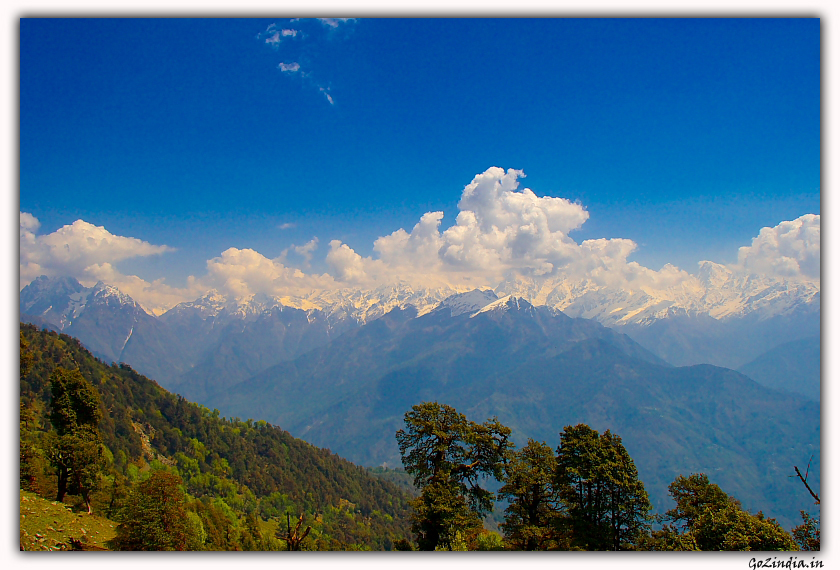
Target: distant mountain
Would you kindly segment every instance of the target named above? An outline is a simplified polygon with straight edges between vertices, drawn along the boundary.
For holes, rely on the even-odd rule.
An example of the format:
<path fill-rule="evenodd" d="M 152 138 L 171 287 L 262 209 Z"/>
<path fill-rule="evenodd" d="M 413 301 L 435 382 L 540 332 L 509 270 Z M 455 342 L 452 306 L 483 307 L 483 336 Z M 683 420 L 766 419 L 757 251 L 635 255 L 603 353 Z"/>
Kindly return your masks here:
<path fill-rule="evenodd" d="M 514 294 L 538 305 L 547 305 L 563 311 L 570 316 L 592 318 L 629 336 L 668 362 L 678 366 L 706 363 L 737 369 L 782 342 L 820 335 L 820 285 L 809 282 L 774 279 L 752 275 L 739 275 L 722 265 L 706 261 L 701 263 L 698 274 L 670 289 L 650 291 L 630 291 L 586 281 L 573 281 L 564 279 L 512 277 L 495 288 L 498 295 Z"/>
<path fill-rule="evenodd" d="M 316 309 L 302 310 L 283 305 L 270 298 L 253 299 L 247 304 L 231 303 L 214 293 L 194 303 L 178 305 L 159 318 L 180 338 L 189 339 L 186 343 L 188 353 L 196 365 L 171 383 L 171 388 L 192 399 L 203 401 L 210 395 L 227 388 L 277 363 L 291 359 L 323 345 L 358 324 L 352 321 L 332 319 L 325 313 Z"/>
<path fill-rule="evenodd" d="M 304 298 L 255 296 L 235 300 L 214 292 L 153 318 L 129 297 L 101 283 L 87 289 L 73 280 L 38 278 L 20 292 L 21 320 L 74 334 L 105 361 L 123 361 L 160 380 L 162 385 L 231 415 L 272 420 L 316 445 L 325 445 L 365 465 L 399 465 L 393 434 L 412 404 L 438 398 L 479 420 L 496 413 L 520 438 L 538 437 L 556 446 L 555 435 L 565 424 L 584 421 L 599 429 L 613 428 L 641 453 L 637 463 L 659 506 L 667 503 L 664 489 L 677 473 L 703 469 L 735 485 L 728 490 L 755 508 L 765 508 L 793 523 L 800 504 L 786 486 L 790 462 L 806 463 L 811 453 L 819 454 L 819 406 L 762 387 L 738 373 L 713 367 L 674 368 L 668 365 L 707 362 L 740 366 L 787 341 L 819 335 L 820 294 L 812 285 L 744 279 L 709 265 L 705 292 L 690 290 L 675 300 L 655 299 L 587 284 L 555 284 L 521 279 L 507 283 L 536 301 L 496 290 L 414 289 L 406 285 L 314 293 Z M 575 311 L 593 318 L 572 318 Z M 787 351 L 791 358 L 807 352 Z M 671 386 L 680 386 L 679 399 Z"/>
<path fill-rule="evenodd" d="M 820 401 L 821 356 L 820 341 L 819 337 L 810 337 L 805 339 L 783 343 L 740 368 L 739 371 L 762 385 L 775 389 L 799 394 L 816 401 Z"/>
<path fill-rule="evenodd" d="M 411 405 L 428 400 L 444 401 L 477 421 L 496 415 L 514 431 L 514 438 L 521 446 L 529 436 L 557 445 L 557 435 L 565 425 L 584 422 L 600 430 L 611 429 L 623 438 L 658 509 L 670 508 L 666 487 L 677 475 L 703 471 L 749 506 L 794 523 L 799 509 L 808 507 L 789 478 L 794 462 L 806 463 L 811 454 L 819 455 L 819 407 L 805 400 L 766 389 L 739 373 L 709 365 L 674 369 L 627 337 L 588 319 L 574 319 L 558 311 L 508 295 L 475 311 L 456 314 L 445 305 L 418 318 L 414 309 L 396 310 L 299 358 L 275 366 L 209 400 L 225 414 L 264 418 L 288 427 L 292 433 L 317 445 L 325 445 L 361 464 L 396 466 L 400 461 L 394 435 Z"/>
<path fill-rule="evenodd" d="M 591 282 L 544 278 L 511 277 L 494 289 L 470 290 L 444 285 L 434 288 L 416 288 L 404 283 L 370 289 L 353 288 L 331 291 L 314 291 L 304 297 L 255 295 L 233 299 L 213 290 L 193 302 L 181 303 L 155 319 L 129 297 L 103 284 L 87 289 L 71 278 L 38 278 L 21 291 L 21 320 L 75 334 L 99 356 L 107 360 L 124 361 L 159 380 L 167 387 L 199 400 L 225 389 L 279 362 L 291 360 L 397 308 L 414 307 L 419 318 L 444 304 L 453 316 L 478 309 L 502 297 L 513 295 L 534 305 L 554 308 L 572 316 L 594 319 L 630 337 L 667 362 L 679 366 L 706 363 L 737 369 L 784 342 L 820 335 L 820 294 L 818 285 L 736 275 L 722 265 L 704 261 L 696 278 L 670 290 L 653 293 L 624 291 Z M 112 300 L 93 311 L 87 304 L 107 294 Z"/>
<path fill-rule="evenodd" d="M 20 321 L 50 328 L 78 337 L 93 354 L 107 362 L 128 362 L 165 383 L 170 382 L 190 366 L 182 357 L 183 349 L 179 338 L 171 333 L 160 321 L 148 313 L 130 297 L 115 288 L 100 282 L 89 288 L 70 278 L 48 278 L 43 276 L 36 279 L 20 292 Z"/>

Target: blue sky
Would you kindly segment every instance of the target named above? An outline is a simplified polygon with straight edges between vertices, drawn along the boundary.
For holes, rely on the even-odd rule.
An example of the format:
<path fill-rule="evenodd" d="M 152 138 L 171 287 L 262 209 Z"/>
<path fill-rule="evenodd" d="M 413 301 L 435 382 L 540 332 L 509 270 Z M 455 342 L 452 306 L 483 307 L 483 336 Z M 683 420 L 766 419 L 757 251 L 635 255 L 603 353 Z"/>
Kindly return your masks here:
<path fill-rule="evenodd" d="M 286 266 L 314 273 L 335 272 L 325 260 L 331 240 L 338 240 L 364 258 L 377 258 L 374 241 L 403 227 L 408 233 L 426 212 L 442 211 L 441 232 L 455 223 L 463 188 L 491 166 L 525 171 L 519 189 L 581 203 L 589 218 L 566 233 L 574 242 L 619 237 L 637 244 L 629 259 L 657 271 L 666 261 L 692 273 L 702 258 L 731 264 L 762 228 L 820 212 L 820 32 L 818 19 L 691 20 L 459 19 L 361 19 L 347 22 L 256 18 L 173 20 L 20 20 L 20 210 L 37 218 L 41 237 L 79 220 L 171 251 L 114 258 L 119 273 L 179 287 L 207 272 L 207 262 L 229 248 L 252 249 L 268 259 L 283 257 Z M 289 249 L 315 238 L 308 260 Z"/>

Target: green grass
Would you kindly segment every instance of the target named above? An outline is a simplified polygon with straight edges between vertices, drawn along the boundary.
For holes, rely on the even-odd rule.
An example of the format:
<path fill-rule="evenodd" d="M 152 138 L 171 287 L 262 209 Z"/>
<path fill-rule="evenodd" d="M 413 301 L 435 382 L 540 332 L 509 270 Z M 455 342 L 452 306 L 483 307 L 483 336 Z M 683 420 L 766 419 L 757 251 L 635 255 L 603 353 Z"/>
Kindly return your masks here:
<path fill-rule="evenodd" d="M 106 543 L 115 537 L 117 523 L 95 514 L 89 515 L 84 509 L 78 511 L 68 505 L 45 499 L 33 493 L 20 490 L 20 545 L 27 551 L 70 550 L 70 538 L 78 540 L 91 549 L 109 549 Z"/>

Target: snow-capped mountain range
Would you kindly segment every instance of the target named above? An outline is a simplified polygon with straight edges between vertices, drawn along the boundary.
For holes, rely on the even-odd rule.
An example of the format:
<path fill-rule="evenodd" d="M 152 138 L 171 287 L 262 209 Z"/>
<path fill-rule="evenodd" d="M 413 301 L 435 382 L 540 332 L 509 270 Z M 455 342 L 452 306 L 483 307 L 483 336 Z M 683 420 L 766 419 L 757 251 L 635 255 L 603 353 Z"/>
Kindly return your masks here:
<path fill-rule="evenodd" d="M 20 319 L 74 334 L 102 358 L 137 365 L 139 370 L 173 386 L 184 381 L 193 382 L 201 372 L 203 382 L 242 380 L 241 376 L 328 343 L 347 331 L 374 321 L 395 309 L 414 308 L 417 318 L 436 310 L 448 310 L 450 317 L 502 307 L 521 299 L 534 306 L 545 306 L 570 316 L 591 319 L 624 333 L 661 358 L 675 365 L 708 363 L 737 369 L 781 343 L 819 335 L 820 313 L 820 285 L 805 281 L 783 280 L 737 274 L 722 265 L 704 261 L 697 275 L 669 289 L 627 290 L 587 281 L 513 276 L 494 288 L 472 289 L 457 286 L 417 287 L 404 283 L 370 289 L 356 288 L 313 292 L 297 296 L 252 295 L 238 299 L 214 290 L 191 302 L 181 303 L 155 318 L 130 297 L 101 282 L 86 288 L 73 278 L 37 278 L 20 292 Z"/>
<path fill-rule="evenodd" d="M 314 291 L 304 296 L 274 296 L 259 294 L 239 298 L 229 297 L 213 289 L 192 302 L 180 303 L 162 315 L 163 320 L 173 320 L 177 315 L 192 314 L 202 319 L 252 319 L 275 308 L 292 308 L 310 312 L 320 310 L 331 322 L 349 320 L 362 324 L 376 319 L 393 309 L 414 305 L 420 317 L 443 304 L 451 310 L 453 316 L 478 309 L 509 295 L 524 299 L 536 306 L 547 305 L 571 316 L 595 319 L 607 326 L 646 325 L 677 315 L 706 315 L 720 321 L 739 318 L 751 315 L 763 319 L 785 314 L 805 306 L 819 309 L 820 285 L 811 282 L 773 279 L 752 275 L 738 275 L 722 265 L 707 261 L 701 263 L 697 276 L 675 287 L 662 290 L 642 289 L 633 291 L 598 284 L 590 280 L 544 279 L 515 276 L 507 279 L 494 288 L 473 289 L 451 286 L 417 288 L 405 283 L 377 287 L 372 289 L 348 288 L 329 291 Z M 22 313 L 39 316 L 63 329 L 77 317 L 89 302 L 102 303 L 109 299 L 111 303 L 141 307 L 130 297 L 101 281 L 89 289 L 70 278 L 49 278 L 41 276 L 21 290 L 20 309 Z"/>
<path fill-rule="evenodd" d="M 224 314 L 230 317 L 249 318 L 279 306 L 309 311 L 320 310 L 332 320 L 350 319 L 360 324 L 376 319 L 394 308 L 414 305 L 420 317 L 443 303 L 451 309 L 453 317 L 474 308 L 478 309 L 508 294 L 523 299 L 536 306 L 546 305 L 576 317 L 592 318 L 607 326 L 646 325 L 676 315 L 706 315 L 721 321 L 740 318 L 752 314 L 763 319 L 784 314 L 804 305 L 819 307 L 820 287 L 813 282 L 774 279 L 753 275 L 738 275 L 722 265 L 707 261 L 701 263 L 697 275 L 673 288 L 628 290 L 595 283 L 591 280 L 545 279 L 513 276 L 493 288 L 473 289 L 471 296 L 463 297 L 458 294 L 471 292 L 467 287 L 449 286 L 417 288 L 405 283 L 377 287 L 372 289 L 348 288 L 329 291 L 314 291 L 304 296 L 272 296 L 259 294 L 237 299 L 225 296 L 214 290 L 194 301 L 177 305 L 169 313 L 194 310 L 204 318 Z"/>

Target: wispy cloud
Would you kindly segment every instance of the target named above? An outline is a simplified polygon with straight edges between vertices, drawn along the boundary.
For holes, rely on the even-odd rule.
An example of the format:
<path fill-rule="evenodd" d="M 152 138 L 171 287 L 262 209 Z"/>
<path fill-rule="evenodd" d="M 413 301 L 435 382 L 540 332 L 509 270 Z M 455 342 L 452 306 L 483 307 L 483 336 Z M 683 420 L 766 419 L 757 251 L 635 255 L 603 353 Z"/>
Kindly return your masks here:
<path fill-rule="evenodd" d="M 334 101 L 332 97 L 329 92 L 329 88 L 319 87 L 320 92 L 322 92 L 328 101 L 331 105 L 334 105 Z"/>
<path fill-rule="evenodd" d="M 333 31 L 346 24 L 355 22 L 356 18 L 316 18 L 303 20 L 297 19 L 290 20 L 288 25 L 270 24 L 265 31 L 258 33 L 256 37 L 274 50 L 282 53 L 285 59 L 277 64 L 277 70 L 286 75 L 295 75 L 304 85 L 318 90 L 332 107 L 336 101 L 327 82 L 318 77 L 317 71 L 320 67 L 318 58 L 323 56 L 323 50 L 317 49 L 319 41 L 334 41 L 338 38 L 344 38 L 343 34 L 335 35 Z M 301 61 L 307 70 L 303 71 Z M 297 41 L 285 42 L 292 39 Z"/>
<path fill-rule="evenodd" d="M 323 25 L 334 29 L 335 28 L 339 27 L 339 25 L 349 22 L 354 22 L 357 18 L 317 18 Z"/>
<path fill-rule="evenodd" d="M 296 225 L 295 223 L 291 223 L 287 222 L 288 223 L 283 223 L 278 226 L 278 229 L 283 230 L 294 228 Z"/>
<path fill-rule="evenodd" d="M 282 41 L 287 38 L 294 39 L 300 34 L 303 37 L 299 29 L 287 28 L 279 29 L 275 23 L 271 23 L 265 31 L 257 34 L 255 38 L 265 41 L 263 42 L 276 50 L 278 50 Z"/>

